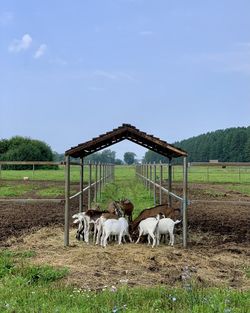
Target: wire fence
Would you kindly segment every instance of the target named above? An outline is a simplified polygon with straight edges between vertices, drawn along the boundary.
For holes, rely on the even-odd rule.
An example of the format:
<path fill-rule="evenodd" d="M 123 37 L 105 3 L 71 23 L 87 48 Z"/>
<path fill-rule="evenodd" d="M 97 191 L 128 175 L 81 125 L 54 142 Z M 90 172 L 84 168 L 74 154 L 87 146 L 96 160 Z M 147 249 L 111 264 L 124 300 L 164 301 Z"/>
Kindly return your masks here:
<path fill-rule="evenodd" d="M 0 200 L 0 201 L 25 202 L 34 201 L 59 202 L 64 200 L 65 166 L 64 162 L 60 163 L 56 162 L 0 162 L 0 186 L 1 190 L 0 195 L 4 196 Z M 85 193 L 88 193 L 88 207 L 90 207 L 92 201 L 97 202 L 97 199 L 101 197 L 101 193 L 104 185 L 113 179 L 114 175 L 114 166 L 111 164 L 92 163 L 82 164 L 74 162 L 71 162 L 70 177 L 71 186 L 70 187 L 70 200 L 79 197 Z M 2 165 L 27 165 L 32 166 L 32 170 L 15 170 L 5 169 Z M 22 197 L 17 197 L 19 188 L 21 196 L 26 192 L 34 192 L 34 199 Z M 61 198 L 57 197 L 48 198 L 48 189 L 55 194 L 60 194 Z M 44 186 L 39 184 L 39 190 L 37 190 L 37 185 L 39 181 L 42 182 L 47 182 L 50 184 Z M 37 169 L 38 165 L 44 165 L 47 167 L 51 167 L 51 169 Z M 7 185 L 11 182 L 17 181 L 14 185 Z M 43 191 L 46 197 L 42 198 L 43 192 Z M 14 198 L 10 197 L 13 192 Z M 54 169 L 56 165 L 59 169 Z M 78 187 L 81 180 L 82 184 Z M 20 185 L 18 181 L 22 181 Z M 56 181 L 56 189 L 54 186 Z"/>

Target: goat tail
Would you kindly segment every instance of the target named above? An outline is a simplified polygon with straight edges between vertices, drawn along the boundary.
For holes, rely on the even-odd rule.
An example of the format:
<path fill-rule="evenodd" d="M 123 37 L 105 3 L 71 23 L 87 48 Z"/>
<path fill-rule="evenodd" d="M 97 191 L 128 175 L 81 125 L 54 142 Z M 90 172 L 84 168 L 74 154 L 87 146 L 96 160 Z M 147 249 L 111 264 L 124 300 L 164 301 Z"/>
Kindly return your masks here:
<path fill-rule="evenodd" d="M 182 220 L 176 220 L 174 223 L 175 225 L 182 222 Z"/>

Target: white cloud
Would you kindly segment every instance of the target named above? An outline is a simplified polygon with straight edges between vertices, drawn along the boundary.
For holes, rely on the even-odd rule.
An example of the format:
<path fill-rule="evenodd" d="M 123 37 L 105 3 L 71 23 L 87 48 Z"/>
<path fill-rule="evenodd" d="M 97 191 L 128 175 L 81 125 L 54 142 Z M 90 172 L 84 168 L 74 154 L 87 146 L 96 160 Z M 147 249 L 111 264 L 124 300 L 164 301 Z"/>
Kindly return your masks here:
<path fill-rule="evenodd" d="M 40 57 L 44 55 L 44 54 L 47 49 L 47 45 L 45 44 L 41 44 L 40 46 L 35 53 L 34 56 L 35 59 L 39 59 Z"/>
<path fill-rule="evenodd" d="M 31 45 L 32 41 L 32 37 L 28 34 L 23 35 L 23 36 L 21 40 L 16 39 L 9 45 L 8 49 L 10 52 L 14 52 L 17 53 L 23 50 L 27 50 Z"/>

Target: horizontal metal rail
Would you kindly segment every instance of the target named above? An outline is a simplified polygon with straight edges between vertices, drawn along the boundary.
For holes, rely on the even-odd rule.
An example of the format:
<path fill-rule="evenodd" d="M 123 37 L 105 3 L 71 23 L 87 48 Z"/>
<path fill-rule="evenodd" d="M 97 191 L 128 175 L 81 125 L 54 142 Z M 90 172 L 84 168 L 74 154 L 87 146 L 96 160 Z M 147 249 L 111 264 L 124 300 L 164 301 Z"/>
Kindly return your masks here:
<path fill-rule="evenodd" d="M 183 198 L 177 195 L 172 192 L 171 192 L 167 189 L 151 180 L 142 175 L 138 173 L 135 173 L 139 176 L 145 180 L 156 186 L 158 188 L 159 188 L 168 194 L 177 199 L 181 201 L 183 201 Z"/>
<path fill-rule="evenodd" d="M 65 201 L 65 199 L 51 199 L 42 198 L 44 199 L 35 198 L 17 199 L 19 198 L 13 199 L 6 199 L 2 198 L 1 197 L 0 202 L 5 203 L 9 202 L 14 203 L 35 203 L 39 202 L 41 203 L 46 202 L 61 203 Z"/>
<path fill-rule="evenodd" d="M 65 163 L 64 161 L 60 162 L 40 161 L 0 161 L 0 165 L 35 165 L 65 165 Z M 70 165 L 78 165 L 80 166 L 81 164 L 77 162 L 70 162 Z"/>
<path fill-rule="evenodd" d="M 250 201 L 242 201 L 238 200 L 240 201 L 224 200 L 202 200 L 199 199 L 195 200 L 195 199 L 190 201 L 190 204 L 201 203 L 205 203 L 218 204 L 222 203 L 226 204 L 237 205 L 250 206 Z"/>
<path fill-rule="evenodd" d="M 94 186 L 104 180 L 104 178 L 103 178 L 99 180 L 95 182 L 94 182 L 90 185 L 89 185 L 82 189 L 82 191 L 80 191 L 70 197 L 69 199 L 72 199 L 78 196 L 89 189 L 90 188 Z"/>
<path fill-rule="evenodd" d="M 189 165 L 192 166 L 212 166 L 210 167 L 219 166 L 234 166 L 239 167 L 250 166 L 250 162 L 190 162 Z"/>

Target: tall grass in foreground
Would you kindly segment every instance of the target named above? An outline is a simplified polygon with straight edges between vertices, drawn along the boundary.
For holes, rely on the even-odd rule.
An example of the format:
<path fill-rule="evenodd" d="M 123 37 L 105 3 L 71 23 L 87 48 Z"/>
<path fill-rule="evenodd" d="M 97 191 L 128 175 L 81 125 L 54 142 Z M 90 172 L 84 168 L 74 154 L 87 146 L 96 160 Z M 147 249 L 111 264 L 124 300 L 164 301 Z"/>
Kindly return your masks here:
<path fill-rule="evenodd" d="M 54 268 L 50 266 L 31 266 L 28 260 L 35 256 L 33 251 L 13 252 L 4 249 L 0 253 L 0 312 L 25 313 L 37 312 L 41 313 L 45 312 L 76 313 L 84 312 L 88 313 L 117 312 L 167 312 L 176 312 L 225 313 L 238 312 L 247 313 L 250 305 L 250 293 L 247 291 L 238 291 L 230 289 L 226 289 L 210 288 L 206 289 L 200 288 L 190 285 L 188 287 L 172 288 L 162 286 L 151 288 L 126 288 L 128 287 L 117 288 L 114 286 L 97 291 L 86 290 L 79 288 L 63 286 L 61 279 L 67 275 L 67 270 L 60 268 Z"/>

